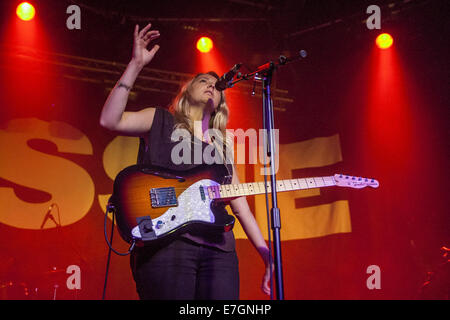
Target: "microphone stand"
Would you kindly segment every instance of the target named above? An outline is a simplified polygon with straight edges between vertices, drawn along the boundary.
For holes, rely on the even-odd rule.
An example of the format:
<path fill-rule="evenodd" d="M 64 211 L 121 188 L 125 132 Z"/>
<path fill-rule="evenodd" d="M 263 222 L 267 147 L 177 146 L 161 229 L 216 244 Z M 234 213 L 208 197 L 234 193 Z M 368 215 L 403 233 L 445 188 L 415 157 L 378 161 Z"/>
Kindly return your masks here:
<path fill-rule="evenodd" d="M 277 196 L 277 189 L 275 167 L 275 155 L 276 151 L 274 131 L 274 123 L 273 102 L 271 96 L 271 85 L 273 73 L 276 70 L 277 66 L 284 65 L 289 62 L 301 59 L 306 58 L 307 54 L 305 50 L 301 50 L 298 56 L 288 58 L 282 55 L 279 57 L 277 62 L 270 61 L 258 67 L 256 71 L 243 75 L 239 73 L 237 79 L 226 84 L 228 88 L 232 87 L 237 83 L 243 80 L 247 80 L 253 77 L 256 80 L 261 80 L 262 84 L 262 91 L 263 123 L 265 133 L 267 136 L 265 150 L 270 159 L 270 175 L 272 207 L 270 211 L 271 217 L 271 224 L 273 236 L 274 258 L 276 293 L 276 300 L 284 300 L 284 290 L 282 266 L 281 245 L 280 232 L 281 226 L 280 211 L 278 207 Z"/>
<path fill-rule="evenodd" d="M 51 220 L 55 223 L 58 235 L 61 241 L 65 242 L 66 245 L 66 239 L 62 234 L 62 227 L 59 207 L 57 203 L 52 203 L 41 225 L 42 230 L 48 218 L 49 219 Z M 82 256 L 80 252 L 76 249 L 70 238 L 68 241 L 69 245 L 78 257 L 80 262 L 81 263 L 85 262 L 85 260 Z M 55 218 L 51 213 L 51 211 L 54 206 L 56 206 L 58 215 L 58 220 L 57 222 Z M 54 289 L 53 294 L 53 300 L 56 300 L 56 296 L 57 290 L 59 287 L 58 283 L 54 283 L 53 286 Z M 77 292 L 78 294 L 78 289 L 74 289 L 75 291 L 75 299 L 76 301 L 78 297 Z M 53 267 L 54 270 L 57 267 Z"/>

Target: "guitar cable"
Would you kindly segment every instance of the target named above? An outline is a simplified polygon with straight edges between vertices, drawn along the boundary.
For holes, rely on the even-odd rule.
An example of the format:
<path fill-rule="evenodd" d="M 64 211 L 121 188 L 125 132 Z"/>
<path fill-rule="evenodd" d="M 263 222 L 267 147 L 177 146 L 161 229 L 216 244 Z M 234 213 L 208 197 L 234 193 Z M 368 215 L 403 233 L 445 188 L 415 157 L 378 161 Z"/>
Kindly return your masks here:
<path fill-rule="evenodd" d="M 105 214 L 104 223 L 104 232 L 105 240 L 109 248 L 108 253 L 108 255 L 106 265 L 104 285 L 102 296 L 102 300 L 105 300 L 106 289 L 109 270 L 110 260 L 111 256 L 111 252 L 113 252 L 120 256 L 126 256 L 130 254 L 134 248 L 135 246 L 135 240 L 133 240 L 133 241 L 127 253 L 122 253 L 115 250 L 112 246 L 114 229 L 115 219 L 115 208 L 111 202 L 109 200 Z M 112 214 L 111 221 L 112 219 L 112 223 L 111 231 L 110 240 L 108 240 L 107 232 L 106 230 L 108 214 L 110 211 Z"/>

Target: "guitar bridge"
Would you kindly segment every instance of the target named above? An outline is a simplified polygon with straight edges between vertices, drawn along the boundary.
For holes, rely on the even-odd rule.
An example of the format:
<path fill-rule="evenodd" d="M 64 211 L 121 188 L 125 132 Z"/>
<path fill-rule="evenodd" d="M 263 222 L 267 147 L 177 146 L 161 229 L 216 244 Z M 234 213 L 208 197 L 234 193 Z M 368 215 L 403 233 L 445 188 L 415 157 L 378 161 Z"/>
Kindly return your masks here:
<path fill-rule="evenodd" d="M 153 208 L 178 206 L 178 203 L 174 187 L 165 187 L 163 188 L 154 188 L 150 189 L 150 197 L 151 205 Z"/>

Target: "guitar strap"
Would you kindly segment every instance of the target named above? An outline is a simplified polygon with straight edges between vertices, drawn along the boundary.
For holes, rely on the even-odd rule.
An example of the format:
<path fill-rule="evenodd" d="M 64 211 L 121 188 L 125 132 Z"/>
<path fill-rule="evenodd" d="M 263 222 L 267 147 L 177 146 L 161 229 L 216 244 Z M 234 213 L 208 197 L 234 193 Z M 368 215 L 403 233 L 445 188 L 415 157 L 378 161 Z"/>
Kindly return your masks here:
<path fill-rule="evenodd" d="M 228 157 L 226 156 L 227 152 L 227 146 L 224 142 L 224 150 L 223 154 L 224 160 L 224 166 L 225 166 L 228 173 L 224 178 L 223 184 L 231 184 L 232 180 L 233 173 L 231 171 L 230 173 L 229 165 L 230 165 L 232 169 L 232 164 L 228 164 Z M 217 152 L 217 149 L 216 150 Z"/>
<path fill-rule="evenodd" d="M 230 171 L 229 165 L 232 169 L 232 165 L 228 163 L 227 150 L 227 146 L 224 142 L 224 147 L 222 157 L 224 164 L 225 167 L 227 171 L 228 175 L 225 175 L 223 179 L 222 184 L 231 184 L 233 175 L 232 170 Z M 217 152 L 219 151 L 214 143 L 215 139 L 214 135 L 211 139 L 207 139 L 213 143 L 215 151 Z M 195 140 L 193 133 L 191 136 L 191 143 L 194 144 L 196 143 Z"/>

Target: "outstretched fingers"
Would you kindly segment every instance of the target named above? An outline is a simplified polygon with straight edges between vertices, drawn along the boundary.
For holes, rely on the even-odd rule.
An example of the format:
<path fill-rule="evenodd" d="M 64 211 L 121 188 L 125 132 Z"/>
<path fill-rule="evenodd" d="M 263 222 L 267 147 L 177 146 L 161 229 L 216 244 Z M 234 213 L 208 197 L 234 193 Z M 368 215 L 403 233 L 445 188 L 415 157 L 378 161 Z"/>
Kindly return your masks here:
<path fill-rule="evenodd" d="M 138 36 L 141 38 L 143 37 L 150 28 L 151 27 L 151 23 L 148 23 L 150 24 L 146 24 L 148 25 L 146 26 L 139 32 Z"/>
<path fill-rule="evenodd" d="M 149 52 L 151 53 L 149 54 L 155 55 L 157 51 L 158 51 L 160 47 L 159 45 L 155 45 Z"/>
<path fill-rule="evenodd" d="M 151 40 L 158 38 L 160 35 L 159 31 L 157 30 L 152 30 L 148 32 L 143 36 L 143 40 L 147 43 Z"/>
<path fill-rule="evenodd" d="M 139 26 L 137 23 L 134 30 L 134 38 L 137 39 L 138 35 Z"/>

